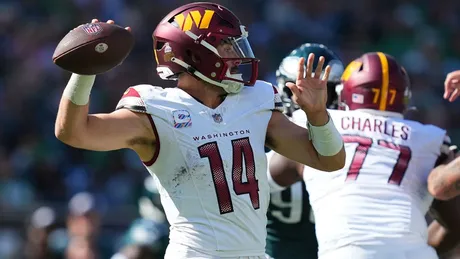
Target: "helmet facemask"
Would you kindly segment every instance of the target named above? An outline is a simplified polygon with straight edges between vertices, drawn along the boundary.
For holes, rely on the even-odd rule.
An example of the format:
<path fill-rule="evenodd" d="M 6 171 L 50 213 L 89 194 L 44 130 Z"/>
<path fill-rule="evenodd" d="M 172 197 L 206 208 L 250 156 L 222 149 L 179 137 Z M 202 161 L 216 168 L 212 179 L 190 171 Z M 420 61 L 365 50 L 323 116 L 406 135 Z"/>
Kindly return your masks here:
<path fill-rule="evenodd" d="M 347 111 L 349 110 L 349 106 L 345 103 L 347 102 L 342 101 L 342 92 L 344 87 L 342 83 L 336 85 L 335 89 L 337 96 L 337 109 L 339 110 L 343 110 Z"/>
<path fill-rule="evenodd" d="M 238 38 L 231 37 L 221 40 L 221 44 L 217 48 L 217 54 L 222 60 L 224 65 L 223 74 L 217 78 L 222 78 L 221 84 L 224 86 L 219 85 L 228 93 L 238 93 L 244 85 L 253 85 L 257 79 L 258 65 L 258 61 L 253 54 L 252 49 L 247 39 L 248 34 L 244 26 L 241 26 L 242 36 Z"/>

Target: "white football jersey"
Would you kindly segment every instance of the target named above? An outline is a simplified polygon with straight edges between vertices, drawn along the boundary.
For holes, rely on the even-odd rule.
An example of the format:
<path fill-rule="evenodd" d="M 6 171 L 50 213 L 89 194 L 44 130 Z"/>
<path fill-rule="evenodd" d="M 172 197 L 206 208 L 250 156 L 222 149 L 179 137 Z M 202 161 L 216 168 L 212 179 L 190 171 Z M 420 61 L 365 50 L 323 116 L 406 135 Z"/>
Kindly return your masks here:
<path fill-rule="evenodd" d="M 427 245 L 427 225 L 424 217 L 433 200 L 427 189 L 427 177 L 442 152 L 447 152 L 450 141 L 444 130 L 432 125 L 425 125 L 395 116 L 380 116 L 369 111 L 351 111 L 329 110 L 332 120 L 344 139 L 346 154 L 346 164 L 342 170 L 328 173 L 305 167 L 304 178 L 316 220 L 316 233 L 319 245 L 319 254 L 334 250 L 347 245 L 378 247 L 386 246 L 387 250 L 409 249 Z M 296 123 L 306 126 L 306 117 L 304 112 L 296 111 L 293 116 Z"/>
<path fill-rule="evenodd" d="M 179 88 L 162 88 L 149 85 L 140 85 L 129 88 L 118 104 L 117 109 L 124 108 L 146 113 L 152 118 L 152 125 L 156 132 L 159 149 L 153 160 L 144 164 L 157 182 L 163 206 L 170 225 L 170 243 L 184 245 L 213 256 L 255 256 L 264 255 L 266 232 L 266 215 L 269 202 L 269 188 L 266 175 L 267 163 L 264 147 L 267 128 L 273 110 L 282 108 L 281 100 L 276 90 L 272 85 L 259 80 L 254 87 L 244 87 L 239 94 L 229 94 L 220 106 L 214 109 L 205 106 Z"/>

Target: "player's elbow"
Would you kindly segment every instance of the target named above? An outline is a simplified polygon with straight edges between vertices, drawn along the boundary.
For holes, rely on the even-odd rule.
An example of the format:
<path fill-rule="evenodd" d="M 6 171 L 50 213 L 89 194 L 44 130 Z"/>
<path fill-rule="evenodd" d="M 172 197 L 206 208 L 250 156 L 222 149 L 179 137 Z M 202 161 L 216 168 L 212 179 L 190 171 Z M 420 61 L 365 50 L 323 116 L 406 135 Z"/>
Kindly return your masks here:
<path fill-rule="evenodd" d="M 344 167 L 336 164 L 330 163 L 328 164 L 322 165 L 320 169 L 322 171 L 329 172 L 333 172 L 339 170 L 343 168 Z"/>
<path fill-rule="evenodd" d="M 55 128 L 55 134 L 56 138 L 65 144 L 76 148 L 80 148 L 81 147 L 81 143 L 80 139 L 81 139 L 76 132 L 58 123 L 56 123 Z"/>
<path fill-rule="evenodd" d="M 336 171 L 342 169 L 345 165 L 346 155 L 344 149 L 342 148 L 336 155 L 330 156 L 320 156 L 319 162 L 320 166 L 320 170 L 328 172 L 331 172 Z"/>

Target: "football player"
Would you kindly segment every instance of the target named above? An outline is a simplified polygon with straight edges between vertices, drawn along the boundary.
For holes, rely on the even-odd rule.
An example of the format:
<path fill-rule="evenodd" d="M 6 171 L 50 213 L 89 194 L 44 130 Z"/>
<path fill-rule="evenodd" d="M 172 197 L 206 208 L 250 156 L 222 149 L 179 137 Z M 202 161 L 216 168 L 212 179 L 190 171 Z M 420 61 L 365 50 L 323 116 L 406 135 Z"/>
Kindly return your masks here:
<path fill-rule="evenodd" d="M 438 199 L 447 200 L 456 196 L 460 195 L 460 158 L 457 157 L 455 160 L 448 164 L 436 169 L 436 170 L 429 176 L 433 178 L 431 182 L 432 184 L 428 186 L 432 194 Z M 457 99 L 460 95 L 460 70 L 451 72 L 447 75 L 444 84 L 445 91 L 443 97 L 451 102 Z M 450 175 L 446 180 L 444 174 Z"/>
<path fill-rule="evenodd" d="M 267 225 L 267 236 L 266 253 L 271 258 L 280 259 L 303 258 L 312 259 L 317 258 L 318 246 L 315 234 L 314 221 L 314 217 L 308 199 L 308 194 L 305 188 L 305 185 L 299 176 L 299 181 L 286 189 L 276 184 L 273 186 L 267 216 L 268 220 Z M 291 117 L 293 112 L 299 109 L 298 105 L 292 101 L 292 92 L 285 86 L 287 82 L 296 82 L 297 65 L 300 58 L 308 58 L 309 53 L 313 53 L 317 57 L 323 56 L 325 59 L 325 64 L 331 66 L 331 71 L 327 85 L 328 93 L 328 97 L 327 106 L 331 108 L 337 104 L 335 90 L 335 86 L 340 83 L 340 78 L 344 69 L 344 65 L 338 56 L 324 45 L 312 43 L 305 43 L 295 49 L 287 56 L 282 61 L 276 73 L 277 79 L 277 84 L 284 106 L 286 115 Z M 314 70 L 318 62 L 318 58 L 315 58 L 313 65 Z M 267 155 L 268 160 L 273 153 L 271 150 Z"/>
<path fill-rule="evenodd" d="M 72 75 L 64 91 L 57 116 L 55 131 L 57 138 L 71 146 L 88 150 L 105 151 L 127 148 L 134 149 L 158 184 L 162 204 L 170 226 L 170 239 L 165 258 L 237 258 L 242 257 L 265 258 L 266 216 L 269 199 L 269 187 L 266 174 L 267 164 L 264 145 L 295 161 L 325 171 L 333 171 L 344 167 L 345 155 L 342 139 L 326 109 L 327 92 L 326 87 L 331 68 L 327 66 L 322 77 L 324 57 L 320 57 L 317 68 L 313 71 L 312 66 L 314 55 L 310 55 L 304 67 L 305 59 L 299 59 L 296 82 L 287 85 L 293 93 L 293 98 L 309 118 L 308 130 L 291 122 L 280 112 L 282 105 L 279 95 L 271 84 L 257 80 L 258 62 L 251 49 L 246 28 L 232 12 L 219 4 L 199 2 L 182 6 L 169 13 L 158 25 L 153 33 L 153 48 L 158 74 L 163 80 L 177 80 L 177 87 L 165 89 L 145 84 L 129 87 L 120 100 L 114 113 L 88 114 L 88 103 L 95 76 Z"/>
<path fill-rule="evenodd" d="M 343 137 L 347 154 L 346 164 L 343 169 L 326 174 L 308 167 L 300 166 L 295 162 L 274 153 L 270 163 L 270 173 L 276 182 L 286 185 L 297 180 L 299 174 L 304 178 L 315 217 L 316 231 L 319 247 L 318 257 L 322 259 L 377 259 L 384 258 L 427 259 L 438 258 L 435 250 L 427 244 L 427 225 L 425 216 L 433 200 L 427 188 L 430 172 L 436 165 L 446 161 L 450 153 L 450 140 L 444 130 L 432 125 L 424 125 L 417 122 L 403 119 L 403 115 L 410 97 L 409 80 L 406 72 L 391 55 L 379 52 L 365 54 L 348 65 L 342 76 L 342 83 L 337 88 L 339 110 L 328 110 Z M 293 120 L 300 125 L 306 123 L 307 117 L 296 111 L 293 115 Z"/>

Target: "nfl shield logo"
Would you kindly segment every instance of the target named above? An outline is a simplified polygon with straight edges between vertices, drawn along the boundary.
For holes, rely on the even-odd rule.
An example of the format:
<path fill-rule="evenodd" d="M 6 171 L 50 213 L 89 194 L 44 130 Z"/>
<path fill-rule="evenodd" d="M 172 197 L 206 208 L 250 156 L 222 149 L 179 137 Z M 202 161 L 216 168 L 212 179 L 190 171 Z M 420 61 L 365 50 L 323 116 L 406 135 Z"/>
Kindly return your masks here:
<path fill-rule="evenodd" d="M 221 123 L 223 120 L 222 116 L 220 115 L 222 114 L 216 114 L 218 113 L 212 115 L 212 116 L 215 122 L 217 123 Z"/>
<path fill-rule="evenodd" d="M 94 35 L 98 34 L 103 30 L 101 26 L 99 24 L 93 23 L 89 23 L 91 24 L 86 24 L 82 26 L 82 29 L 89 35 Z"/>

